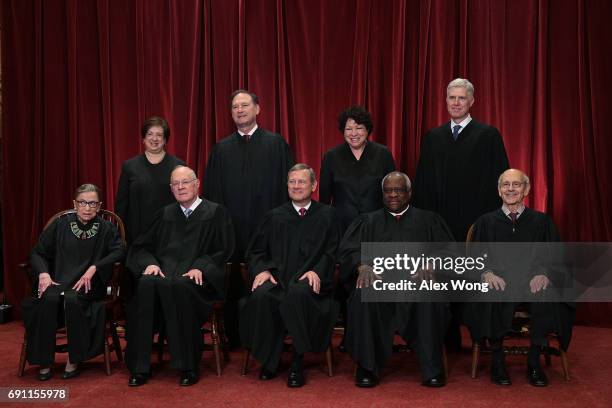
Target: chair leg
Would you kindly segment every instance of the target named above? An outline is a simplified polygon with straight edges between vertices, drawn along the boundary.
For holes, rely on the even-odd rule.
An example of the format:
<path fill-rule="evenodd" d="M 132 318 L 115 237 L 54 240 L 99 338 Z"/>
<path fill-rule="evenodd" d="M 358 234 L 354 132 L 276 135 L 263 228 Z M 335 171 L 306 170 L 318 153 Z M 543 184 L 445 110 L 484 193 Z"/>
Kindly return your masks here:
<path fill-rule="evenodd" d="M 244 349 L 243 354 L 241 371 L 241 375 L 244 376 L 246 375 L 249 362 L 250 352 L 248 349 Z"/>
<path fill-rule="evenodd" d="M 105 339 L 104 350 L 104 358 L 105 362 L 106 374 L 110 376 L 111 375 L 110 362 L 110 353 L 108 341 L 108 338 Z"/>
<path fill-rule="evenodd" d="M 480 349 L 480 345 L 478 342 L 474 341 L 473 343 L 472 354 L 471 376 L 472 379 L 475 379 L 477 375 L 478 364 L 479 360 Z"/>
<path fill-rule="evenodd" d="M 223 358 L 226 363 L 230 361 L 229 349 L 229 345 L 225 333 L 225 329 L 223 319 L 222 317 L 217 319 L 217 323 L 219 335 L 220 343 L 223 354 Z"/>
<path fill-rule="evenodd" d="M 219 345 L 219 336 L 217 324 L 217 315 L 213 312 L 212 320 L 211 325 L 211 336 L 216 366 L 217 376 L 220 377 L 221 375 L 221 363 Z"/>
<path fill-rule="evenodd" d="M 565 381 L 570 381 L 569 366 L 568 367 L 567 355 L 565 351 L 560 348 L 560 356 L 562 364 Z"/>
<path fill-rule="evenodd" d="M 24 333 L 24 340 L 23 340 L 21 349 L 19 365 L 18 370 L 18 376 L 22 378 L 25 369 L 26 357 L 26 352 L 27 340 Z"/>
<path fill-rule="evenodd" d="M 123 361 L 123 357 L 121 347 L 117 330 L 118 323 L 114 321 L 110 323 L 112 340 L 113 340 L 113 348 L 116 354 L 118 361 L 121 362 Z"/>
<path fill-rule="evenodd" d="M 333 377 L 333 347 L 331 343 L 331 341 L 326 351 L 326 358 L 328 371 L 328 375 L 329 377 Z"/>

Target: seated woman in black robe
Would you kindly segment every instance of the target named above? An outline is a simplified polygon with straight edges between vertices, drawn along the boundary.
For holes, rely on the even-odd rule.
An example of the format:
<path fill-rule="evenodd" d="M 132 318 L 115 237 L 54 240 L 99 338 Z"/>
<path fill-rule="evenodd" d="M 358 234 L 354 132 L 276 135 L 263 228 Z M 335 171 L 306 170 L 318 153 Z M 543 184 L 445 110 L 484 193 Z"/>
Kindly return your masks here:
<path fill-rule="evenodd" d="M 125 257 L 125 245 L 113 224 L 96 216 L 101 205 L 99 190 L 94 184 L 84 184 L 77 188 L 73 202 L 76 213 L 58 218 L 44 230 L 31 253 L 32 279 L 37 282 L 38 296 L 26 298 L 23 303 L 23 315 L 27 338 L 26 355 L 30 364 L 40 365 L 39 380 L 43 381 L 51 378 L 55 354 L 56 329 L 66 326 L 68 358 L 62 379 L 73 378 L 79 374 L 78 364 L 102 353 L 104 344 L 105 309 L 102 300 L 106 293 L 107 284 L 111 276 L 113 263 Z"/>

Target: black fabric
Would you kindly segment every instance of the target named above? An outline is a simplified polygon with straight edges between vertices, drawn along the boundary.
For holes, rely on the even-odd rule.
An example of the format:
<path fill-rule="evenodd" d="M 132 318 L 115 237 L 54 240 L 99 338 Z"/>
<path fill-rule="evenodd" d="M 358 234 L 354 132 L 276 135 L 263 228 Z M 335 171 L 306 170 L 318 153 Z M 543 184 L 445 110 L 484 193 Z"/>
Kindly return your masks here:
<path fill-rule="evenodd" d="M 319 198 L 322 203 L 333 205 L 337 209 L 337 213 L 343 232 L 349 225 L 358 215 L 376 210 L 382 207 L 381 181 L 384 176 L 395 169 L 393 158 L 386 146 L 368 140 L 359 160 L 356 159 L 347 143 L 336 146 L 325 153 L 322 162 L 319 186 Z"/>
<path fill-rule="evenodd" d="M 67 326 L 68 348 L 70 362 L 77 363 L 95 357 L 103 352 L 105 315 L 104 305 L 101 300 L 105 296 L 107 284 L 111 276 L 113 264 L 125 257 L 125 246 L 115 226 L 106 220 L 96 217 L 86 225 L 77 223 L 84 230 L 90 229 L 95 223 L 99 224 L 97 234 L 89 239 L 79 239 L 71 231 L 70 222 L 78 222 L 75 213 L 56 219 L 41 235 L 38 242 L 31 252 L 31 260 L 33 279 L 37 283 L 39 274 L 47 272 L 55 282 L 59 283 L 48 288 L 40 299 L 36 296 L 25 298 L 22 305 L 27 338 L 27 359 L 31 364 L 48 365 L 53 363 L 55 352 L 55 336 L 57 328 Z M 96 265 L 96 272 L 91 280 L 91 289 L 87 294 L 82 290 L 76 292 L 71 289 L 91 265 Z"/>
<path fill-rule="evenodd" d="M 257 274 L 266 270 L 271 272 L 278 284 L 267 282 L 260 286 L 245 299 L 241 309 L 240 332 L 244 347 L 251 350 L 252 355 L 269 371 L 276 371 L 280 357 L 285 331 L 291 335 L 295 351 L 300 354 L 309 351 L 324 351 L 328 347 L 339 307 L 332 297 L 336 253 L 340 238 L 340 230 L 336 220 L 334 208 L 313 201 L 306 215 L 300 218 L 290 202 L 286 203 L 267 214 L 253 237 L 247 255 L 249 267 L 250 285 Z M 320 294 L 314 293 L 306 280 L 298 280 L 304 273 L 313 270 L 321 280 Z"/>
<path fill-rule="evenodd" d="M 434 211 L 442 216 L 449 226 L 456 241 L 464 241 L 470 226 L 481 215 L 500 207 L 501 203 L 497 189 L 497 180 L 501 173 L 510 167 L 501 135 L 496 128 L 471 120 L 455 142 L 448 122 L 437 128 L 433 129 L 424 137 L 414 182 L 412 202 L 416 207 Z"/>
<path fill-rule="evenodd" d="M 169 185 L 171 172 L 177 165 L 186 165 L 182 160 L 167 153 L 159 164 L 151 164 L 144 154 L 136 156 L 124 162 L 121 171 L 115 204 L 115 211 L 123 221 L 126 229 L 126 239 L 129 245 L 140 235 L 147 231 L 154 219 L 155 214 L 163 207 L 174 202 L 174 198 Z"/>
<path fill-rule="evenodd" d="M 360 290 L 356 288 L 349 299 L 348 308 L 348 323 L 345 344 L 351 357 L 362 367 L 377 374 L 391 355 L 394 335 L 397 331 L 417 352 L 423 378 L 427 380 L 443 373 L 442 361 L 441 357 L 443 338 L 448 321 L 448 304 L 443 302 L 435 303 L 388 303 L 362 302 Z M 360 263 L 361 242 L 453 242 L 452 235 L 443 218 L 432 212 L 411 207 L 398 220 L 384 208 L 377 211 L 360 216 L 348 228 L 341 243 L 339 255 L 342 269 L 342 279 L 355 287 L 356 271 Z"/>
<path fill-rule="evenodd" d="M 500 208 L 480 217 L 474 225 L 473 242 L 558 242 L 560 238 L 552 219 L 546 214 L 526 208 L 514 224 Z M 530 316 L 530 333 L 532 345 L 544 345 L 547 333 L 554 332 L 559 334 L 562 348 L 566 350 L 570 342 L 575 312 L 573 303 L 527 303 Z M 480 341 L 484 338 L 502 339 L 511 328 L 514 314 L 517 303 L 480 303 L 466 304 L 464 312 L 464 321 L 470 330 L 472 337 L 475 341 Z M 510 265 L 493 265 L 493 273 L 503 278 L 507 285 L 506 290 L 527 291 L 529 282 L 534 275 L 546 274 L 553 285 L 565 285 L 564 274 L 553 274 L 546 269 L 546 264 L 534 263 L 532 256 L 521 247 L 520 252 L 509 257 L 517 261 Z M 493 252 L 489 251 L 489 259 L 495 259 Z M 506 249 L 504 258 L 509 259 Z M 513 278 L 520 274 L 519 280 Z"/>
<path fill-rule="evenodd" d="M 132 373 L 145 373 L 149 371 L 151 345 L 156 319 L 163 319 L 170 351 L 172 367 L 182 370 L 197 370 L 203 348 L 203 341 L 200 329 L 210 313 L 213 300 L 222 299 L 225 292 L 224 272 L 226 263 L 234 249 L 234 234 L 229 213 L 223 206 L 204 199 L 187 219 L 177 202 L 165 207 L 158 214 L 149 231 L 136 240 L 130 250 L 127 263 L 137 280 L 136 292 L 128 307 L 126 364 Z M 203 287 L 182 275 L 192 269 L 202 270 L 204 282 Z M 141 275 L 149 264 L 159 266 L 166 278 Z"/>

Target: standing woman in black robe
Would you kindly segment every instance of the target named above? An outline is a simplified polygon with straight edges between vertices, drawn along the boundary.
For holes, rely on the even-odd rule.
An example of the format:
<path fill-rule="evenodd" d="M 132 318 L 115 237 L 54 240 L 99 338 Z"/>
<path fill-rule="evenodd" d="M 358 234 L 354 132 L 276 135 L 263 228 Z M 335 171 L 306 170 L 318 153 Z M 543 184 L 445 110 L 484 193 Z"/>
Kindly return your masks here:
<path fill-rule="evenodd" d="M 169 186 L 170 174 L 176 166 L 185 164 L 182 160 L 167 153 L 165 148 L 170 136 L 170 129 L 166 120 L 160 117 L 151 117 L 144 122 L 141 129 L 142 142 L 145 147 L 145 152 L 123 162 L 116 199 L 115 210 L 122 220 L 126 228 L 126 239 L 129 245 L 140 235 L 147 231 L 151 224 L 157 211 L 175 201 Z"/>
<path fill-rule="evenodd" d="M 76 377 L 79 373 L 78 364 L 102 353 L 104 342 L 105 309 L 102 301 L 106 293 L 107 284 L 111 276 L 113 264 L 125 257 L 125 244 L 120 237 L 116 227 L 111 223 L 98 217 L 97 213 L 101 205 L 99 190 L 94 184 L 84 184 L 76 190 L 73 203 L 76 213 L 58 218 L 44 230 L 31 253 L 32 280 L 37 281 L 38 296 L 24 299 L 23 314 L 27 338 L 26 355 L 30 364 L 40 365 L 38 377 L 42 382 L 52 377 L 51 367 L 54 361 L 56 333 L 57 328 L 65 325 L 67 333 L 68 359 L 62 378 L 66 379 Z"/>

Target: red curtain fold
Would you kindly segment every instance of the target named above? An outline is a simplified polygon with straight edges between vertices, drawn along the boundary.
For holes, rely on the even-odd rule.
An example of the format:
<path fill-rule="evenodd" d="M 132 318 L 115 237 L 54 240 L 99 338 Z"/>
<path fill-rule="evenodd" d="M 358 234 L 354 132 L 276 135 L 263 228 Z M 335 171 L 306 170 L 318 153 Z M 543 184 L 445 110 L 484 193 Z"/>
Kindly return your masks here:
<path fill-rule="evenodd" d="M 337 0 L 333 1 L 237 0 L 65 0 L 6 0 L 2 2 L 3 101 L 2 206 L 4 233 L 5 290 L 11 303 L 17 304 L 27 291 L 14 265 L 25 259 L 45 220 L 59 209 L 69 207 L 73 188 L 84 182 L 94 182 L 103 188 L 105 206 L 112 209 L 121 163 L 142 151 L 139 128 L 146 116 L 164 115 L 172 127 L 169 150 L 185 160 L 202 175 L 212 145 L 233 130 L 228 97 L 233 90 L 244 86 L 259 94 L 261 103 L 260 126 L 282 133 L 291 145 L 297 160 L 309 163 L 318 170 L 323 152 L 343 141 L 336 124 L 337 113 L 350 104 L 364 104 L 374 116 L 374 139 L 389 146 L 399 167 L 413 176 L 421 140 L 426 131 L 446 120 L 445 85 L 456 76 L 468 77 L 476 86 L 473 116 L 501 129 L 512 166 L 526 170 L 533 182 L 530 205 L 553 215 L 566 241 L 612 241 L 611 194 L 606 182 L 612 171 L 612 142 L 606 129 L 612 110 L 608 102 L 612 41 L 606 30 L 612 5 L 605 0 L 520 0 L 516 1 L 460 0 Z M 604 305 L 586 305 L 591 322 L 605 322 L 612 308 Z"/>

